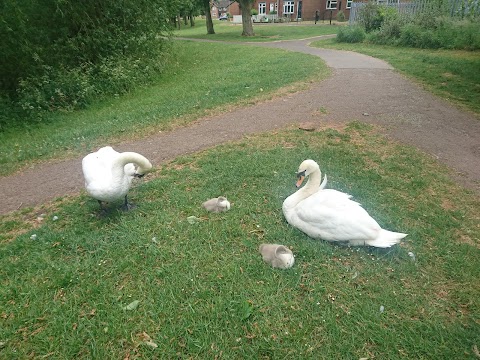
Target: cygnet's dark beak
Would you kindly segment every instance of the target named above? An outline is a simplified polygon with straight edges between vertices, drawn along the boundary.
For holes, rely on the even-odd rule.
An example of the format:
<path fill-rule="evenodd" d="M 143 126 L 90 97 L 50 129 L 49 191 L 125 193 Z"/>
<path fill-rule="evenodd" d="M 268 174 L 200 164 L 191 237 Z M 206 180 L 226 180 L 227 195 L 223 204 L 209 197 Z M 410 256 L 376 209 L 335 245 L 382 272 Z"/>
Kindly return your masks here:
<path fill-rule="evenodd" d="M 140 178 L 144 177 L 145 174 L 140 174 L 136 173 L 135 172 L 134 177 Z"/>

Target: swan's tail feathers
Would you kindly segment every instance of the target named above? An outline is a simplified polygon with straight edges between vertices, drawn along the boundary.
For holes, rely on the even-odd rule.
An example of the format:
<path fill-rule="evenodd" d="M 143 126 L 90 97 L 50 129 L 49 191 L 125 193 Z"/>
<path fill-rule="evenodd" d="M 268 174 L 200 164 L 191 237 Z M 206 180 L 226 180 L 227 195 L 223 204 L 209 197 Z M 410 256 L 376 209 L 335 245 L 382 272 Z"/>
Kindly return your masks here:
<path fill-rule="evenodd" d="M 319 191 L 320 190 L 324 189 L 327 183 L 327 176 L 325 173 L 324 178 L 322 182 L 319 187 Z"/>
<path fill-rule="evenodd" d="M 402 239 L 408 235 L 408 234 L 401 233 L 389 231 L 387 230 L 381 229 L 379 235 L 376 239 L 367 241 L 366 240 L 365 245 L 372 246 L 380 248 L 387 248 L 399 243 Z"/>

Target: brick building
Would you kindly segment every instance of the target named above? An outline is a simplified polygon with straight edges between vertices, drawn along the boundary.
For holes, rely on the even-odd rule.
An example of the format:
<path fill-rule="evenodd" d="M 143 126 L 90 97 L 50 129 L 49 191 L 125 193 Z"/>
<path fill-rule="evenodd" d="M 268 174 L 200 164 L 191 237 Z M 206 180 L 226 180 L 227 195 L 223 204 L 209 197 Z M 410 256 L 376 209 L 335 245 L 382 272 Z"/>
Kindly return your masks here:
<path fill-rule="evenodd" d="M 352 0 L 256 0 L 251 8 L 258 11 L 259 16 L 264 15 L 270 17 L 273 13 L 279 19 L 291 21 L 301 20 L 310 21 L 314 21 L 317 13 L 318 15 L 318 20 L 323 20 L 336 19 L 338 11 L 342 11 L 346 20 L 349 17 Z M 230 15 L 241 15 L 237 2 L 229 2 L 229 5 L 225 7 Z"/>

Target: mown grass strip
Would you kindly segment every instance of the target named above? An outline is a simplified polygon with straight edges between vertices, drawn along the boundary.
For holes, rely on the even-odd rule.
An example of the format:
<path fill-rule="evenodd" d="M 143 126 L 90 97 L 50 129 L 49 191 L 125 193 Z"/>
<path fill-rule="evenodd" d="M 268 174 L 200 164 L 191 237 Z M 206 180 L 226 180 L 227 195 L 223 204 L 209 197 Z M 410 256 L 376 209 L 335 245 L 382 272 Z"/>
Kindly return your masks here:
<path fill-rule="evenodd" d="M 172 161 L 133 187 L 130 198 L 140 206 L 134 211 L 97 219 L 98 204 L 87 196 L 74 197 L 37 209 L 23 211 L 2 218 L 0 252 L 1 358 L 53 357 L 60 359 L 83 358 L 238 358 L 407 358 L 437 359 L 464 356 L 474 358 L 474 347 L 479 345 L 479 274 L 480 204 L 477 197 L 452 183 L 447 169 L 413 149 L 387 141 L 368 126 L 354 122 L 344 129 L 325 129 L 317 132 L 291 131 L 261 135 Z M 307 157 L 317 160 L 329 178 L 329 187 L 351 193 L 385 228 L 409 233 L 402 245 L 385 251 L 366 248 L 346 248 L 311 239 L 286 224 L 281 211 L 282 200 L 294 191 L 294 175 L 300 162 Z M 289 245 L 296 256 L 295 266 L 288 271 L 273 269 L 262 261 L 257 246 L 263 242 Z M 226 194 L 233 206 L 228 213 L 208 214 L 200 206 L 205 199 Z M 195 216 L 201 220 L 191 225 L 188 216 Z M 42 220 L 36 218 L 43 211 Z"/>

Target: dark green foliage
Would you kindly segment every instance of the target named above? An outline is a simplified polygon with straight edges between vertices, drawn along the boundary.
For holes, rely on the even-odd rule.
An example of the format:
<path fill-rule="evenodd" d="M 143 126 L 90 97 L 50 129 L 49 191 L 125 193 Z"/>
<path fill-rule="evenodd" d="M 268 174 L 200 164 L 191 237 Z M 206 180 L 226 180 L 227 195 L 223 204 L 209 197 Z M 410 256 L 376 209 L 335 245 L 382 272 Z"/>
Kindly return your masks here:
<path fill-rule="evenodd" d="M 340 27 L 338 32 L 337 34 L 336 41 L 339 42 L 354 43 L 363 42 L 366 36 L 365 32 L 363 28 L 359 26 L 350 26 L 346 27 Z"/>
<path fill-rule="evenodd" d="M 344 12 L 341 10 L 337 13 L 336 18 L 336 20 L 340 22 L 344 22 L 346 20 Z"/>
<path fill-rule="evenodd" d="M 358 22 L 365 30 L 367 33 L 380 28 L 387 17 L 391 16 L 395 16 L 396 10 L 390 7 L 379 5 L 373 2 L 368 2 L 365 6 L 361 7 L 359 11 Z"/>
<path fill-rule="evenodd" d="M 371 32 L 368 37 L 368 41 L 377 44 L 395 45 L 411 47 L 436 49 L 440 48 L 449 49 L 474 50 L 480 49 L 480 23 L 466 20 L 457 20 L 440 16 L 426 21 L 422 15 L 413 19 L 409 19 L 405 17 L 390 18 L 384 22 L 379 30 Z"/>
<path fill-rule="evenodd" d="M 165 0 L 90 0 L 84 1 L 62 0 L 41 0 L 30 2 L 19 2 L 12 0 L 4 0 L 0 6 L 0 36 L 5 40 L 0 43 L 0 50 L 3 58 L 0 64 L 0 95 L 17 101 L 26 109 L 66 109 L 78 107 L 88 102 L 93 97 L 105 93 L 120 93 L 129 89 L 130 85 L 138 81 L 142 76 L 136 75 L 131 79 L 133 72 L 145 75 L 162 68 L 162 62 L 158 54 L 165 54 L 168 29 L 169 5 Z M 106 82 L 98 84 L 97 77 Z"/>
<path fill-rule="evenodd" d="M 368 41 L 375 44 L 379 44 L 436 49 L 440 48 L 451 49 L 474 50 L 480 49 L 480 23 L 475 16 L 477 10 L 470 8 L 469 16 L 458 16 L 458 11 L 454 11 L 457 5 L 441 0 L 417 2 L 412 3 L 412 12 L 399 13 L 396 6 L 379 5 L 370 1 L 359 9 L 357 22 L 368 34 Z M 468 11 L 464 8 L 462 14 Z"/>
<path fill-rule="evenodd" d="M 400 35 L 399 44 L 403 46 L 407 46 L 421 48 L 429 48 L 434 49 L 442 47 L 440 43 L 436 34 L 433 30 L 429 29 L 422 28 L 419 26 L 411 24 L 408 24 L 403 27 Z"/>

